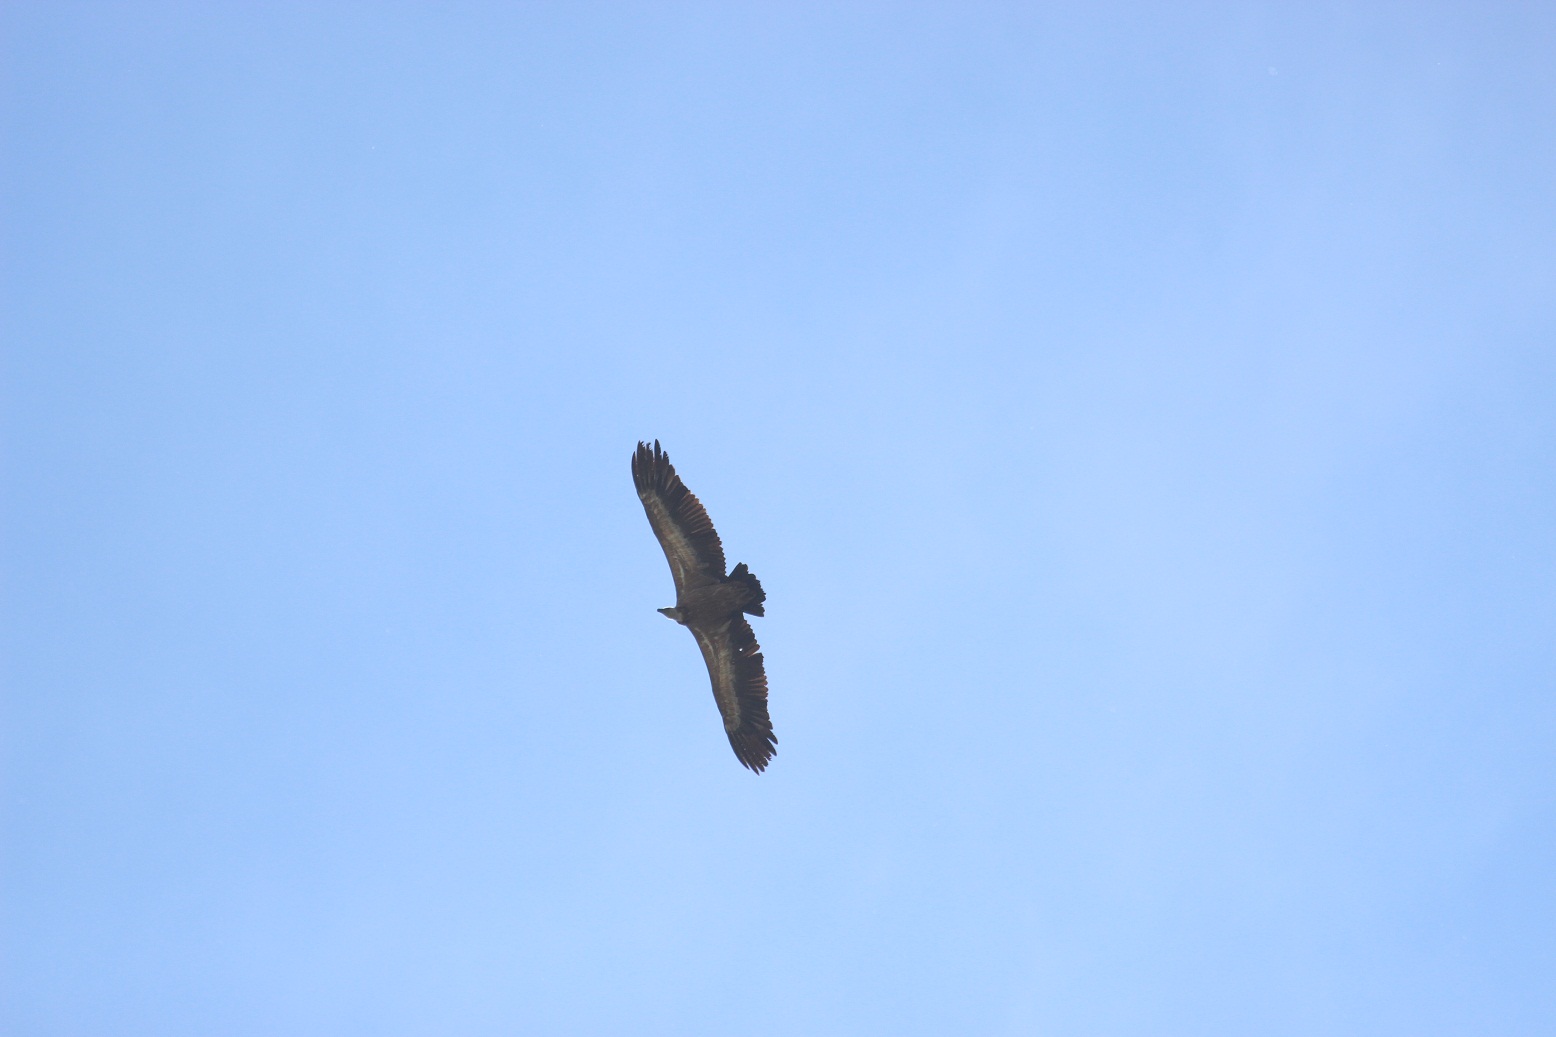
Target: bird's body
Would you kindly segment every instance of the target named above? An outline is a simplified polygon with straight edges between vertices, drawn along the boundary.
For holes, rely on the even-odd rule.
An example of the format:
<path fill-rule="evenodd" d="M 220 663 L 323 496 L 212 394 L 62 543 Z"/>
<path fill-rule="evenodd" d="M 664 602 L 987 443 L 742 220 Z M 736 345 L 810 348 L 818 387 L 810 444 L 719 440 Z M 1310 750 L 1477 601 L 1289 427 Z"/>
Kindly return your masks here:
<path fill-rule="evenodd" d="M 677 593 L 677 605 L 672 609 L 660 609 L 668 617 L 689 626 L 716 622 L 728 616 L 748 611 L 756 615 L 763 615 L 762 601 L 766 599 L 757 583 L 754 591 L 749 582 L 738 579 L 688 588 Z"/>
<path fill-rule="evenodd" d="M 745 615 L 764 615 L 765 591 L 743 563 L 726 575 L 722 544 L 699 500 L 686 489 L 657 441 L 652 446 L 639 442 L 632 464 L 634 483 L 654 532 L 666 554 L 676 589 L 676 606 L 658 610 L 691 630 L 706 661 L 713 690 L 730 743 L 742 765 L 761 773 L 777 750 L 767 707 L 767 684 L 761 651 Z"/>

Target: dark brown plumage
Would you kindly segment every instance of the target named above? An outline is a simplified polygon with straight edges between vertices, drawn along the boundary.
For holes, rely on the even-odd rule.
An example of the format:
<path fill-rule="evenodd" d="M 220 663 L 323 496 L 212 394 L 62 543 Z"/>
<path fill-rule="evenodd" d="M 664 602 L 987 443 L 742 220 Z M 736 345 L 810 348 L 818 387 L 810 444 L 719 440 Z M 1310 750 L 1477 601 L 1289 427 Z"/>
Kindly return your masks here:
<path fill-rule="evenodd" d="M 760 647 L 744 614 L 764 616 L 765 592 L 743 562 L 726 575 L 722 544 L 699 500 L 684 486 L 657 440 L 651 448 L 640 441 L 632 461 L 633 481 L 654 533 L 667 556 L 676 590 L 676 606 L 658 610 L 690 629 L 703 654 L 727 735 L 740 763 L 761 773 L 777 750 L 767 707 L 767 682 Z"/>

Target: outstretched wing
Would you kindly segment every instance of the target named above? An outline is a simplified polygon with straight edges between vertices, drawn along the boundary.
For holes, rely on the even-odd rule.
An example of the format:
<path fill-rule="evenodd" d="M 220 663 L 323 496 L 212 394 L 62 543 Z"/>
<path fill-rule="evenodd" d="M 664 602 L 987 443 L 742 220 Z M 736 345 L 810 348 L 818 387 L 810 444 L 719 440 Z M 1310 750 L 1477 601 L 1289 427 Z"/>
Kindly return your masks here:
<path fill-rule="evenodd" d="M 678 593 L 684 589 L 718 582 L 725 577 L 725 560 L 721 542 L 701 502 L 684 486 L 657 440 L 651 447 L 639 441 L 632 463 L 634 483 L 653 530 L 666 555 Z"/>
<path fill-rule="evenodd" d="M 767 681 L 760 647 L 748 622 L 737 614 L 715 626 L 695 625 L 691 627 L 708 667 L 714 695 L 732 748 L 742 764 L 758 773 L 764 770 L 776 751 L 776 740 L 767 708 Z"/>

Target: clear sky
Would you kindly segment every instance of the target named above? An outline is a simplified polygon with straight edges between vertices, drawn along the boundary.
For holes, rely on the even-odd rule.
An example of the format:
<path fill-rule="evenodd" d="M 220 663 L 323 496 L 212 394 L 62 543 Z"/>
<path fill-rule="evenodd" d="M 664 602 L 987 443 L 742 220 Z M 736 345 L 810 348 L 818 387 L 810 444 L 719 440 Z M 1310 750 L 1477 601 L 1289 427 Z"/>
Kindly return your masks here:
<path fill-rule="evenodd" d="M 1550 4 L 15 4 L 3 18 L 3 769 L 0 1029 L 15 1035 L 1475 1035 L 1556 1033 L 1556 11 Z M 769 596 L 763 643 L 780 752 L 761 777 L 740 768 L 724 738 L 694 641 L 655 612 L 674 592 L 628 475 L 638 439 L 658 438 Z"/>

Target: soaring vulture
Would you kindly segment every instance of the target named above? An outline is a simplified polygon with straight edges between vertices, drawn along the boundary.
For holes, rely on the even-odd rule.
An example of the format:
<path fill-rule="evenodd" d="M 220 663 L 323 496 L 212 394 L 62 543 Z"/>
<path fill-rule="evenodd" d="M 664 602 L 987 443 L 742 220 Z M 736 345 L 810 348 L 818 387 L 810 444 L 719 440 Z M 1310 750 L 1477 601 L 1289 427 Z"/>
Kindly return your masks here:
<path fill-rule="evenodd" d="M 764 616 L 765 592 L 743 562 L 726 575 L 722 543 L 700 501 L 685 487 L 657 440 L 651 447 L 639 441 L 632 463 L 633 480 L 653 530 L 667 557 L 676 589 L 676 606 L 657 610 L 691 630 L 704 657 L 727 736 L 740 763 L 755 772 L 763 771 L 777 750 L 767 707 L 767 684 L 760 647 L 744 614 Z"/>

